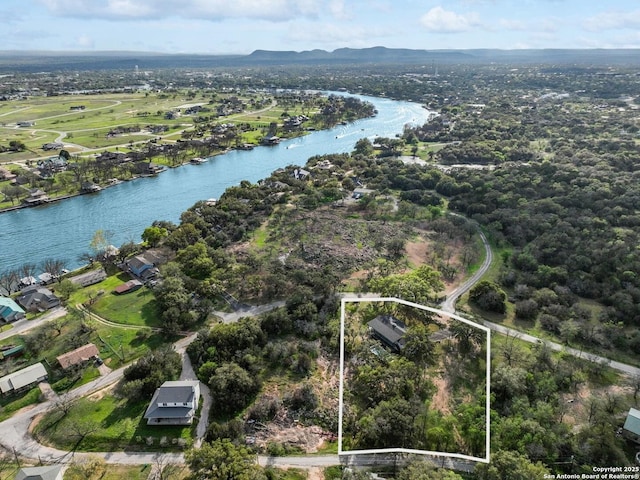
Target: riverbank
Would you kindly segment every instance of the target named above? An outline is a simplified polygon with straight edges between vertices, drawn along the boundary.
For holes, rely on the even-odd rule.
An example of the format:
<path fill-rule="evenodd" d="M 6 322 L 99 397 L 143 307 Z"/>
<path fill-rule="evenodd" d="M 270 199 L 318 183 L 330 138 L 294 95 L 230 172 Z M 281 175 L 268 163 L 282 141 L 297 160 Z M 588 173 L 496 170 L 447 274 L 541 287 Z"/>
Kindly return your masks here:
<path fill-rule="evenodd" d="M 126 181 L 108 188 L 108 194 L 96 195 L 78 195 L 37 208 L 22 208 L 2 213 L 0 217 L 0 264 L 6 269 L 17 268 L 26 262 L 39 263 L 48 258 L 61 258 L 71 270 L 83 264 L 79 257 L 88 251 L 92 237 L 98 229 L 112 233 L 110 244 L 120 245 L 128 241 L 139 239 L 143 230 L 157 220 L 179 223 L 181 214 L 197 202 L 211 198 L 220 198 L 228 187 L 239 185 L 242 181 L 255 182 L 268 177 L 277 169 L 293 165 L 304 166 L 309 158 L 317 155 L 351 153 L 357 141 L 363 137 L 393 137 L 404 130 L 404 124 L 422 124 L 430 113 L 419 104 L 372 97 L 359 97 L 364 101 L 372 103 L 378 112 L 378 116 L 365 118 L 327 130 L 314 131 L 306 135 L 283 141 L 277 145 L 247 151 L 232 149 L 202 164 L 184 168 L 171 168 L 159 175 L 140 181 Z"/>

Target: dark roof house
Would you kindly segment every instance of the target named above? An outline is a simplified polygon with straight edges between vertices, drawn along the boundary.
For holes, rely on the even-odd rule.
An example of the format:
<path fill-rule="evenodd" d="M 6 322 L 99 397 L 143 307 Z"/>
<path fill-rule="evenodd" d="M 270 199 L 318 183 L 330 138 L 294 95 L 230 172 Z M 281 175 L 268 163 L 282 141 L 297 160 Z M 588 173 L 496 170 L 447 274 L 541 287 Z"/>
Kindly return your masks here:
<path fill-rule="evenodd" d="M 163 383 L 161 387 L 156 390 L 150 403 L 144 415 L 148 425 L 188 425 L 192 423 L 194 417 L 198 407 L 200 392 L 199 381 L 168 381 Z"/>
<path fill-rule="evenodd" d="M 157 268 L 155 268 L 155 264 L 144 255 L 138 255 L 128 259 L 125 262 L 129 270 L 134 276 L 139 277 L 145 280 L 152 278 L 156 276 L 158 272 Z"/>
<path fill-rule="evenodd" d="M 42 286 L 36 285 L 31 285 L 21 291 L 21 294 L 17 298 L 18 303 L 27 311 L 38 311 L 42 312 L 58 306 L 60 305 L 60 299 L 53 294 L 50 290 Z"/>
<path fill-rule="evenodd" d="M 372 320 L 367 324 L 373 336 L 381 341 L 385 345 L 398 353 L 404 346 L 404 336 L 406 333 L 406 325 L 401 321 L 390 315 L 380 315 Z"/>

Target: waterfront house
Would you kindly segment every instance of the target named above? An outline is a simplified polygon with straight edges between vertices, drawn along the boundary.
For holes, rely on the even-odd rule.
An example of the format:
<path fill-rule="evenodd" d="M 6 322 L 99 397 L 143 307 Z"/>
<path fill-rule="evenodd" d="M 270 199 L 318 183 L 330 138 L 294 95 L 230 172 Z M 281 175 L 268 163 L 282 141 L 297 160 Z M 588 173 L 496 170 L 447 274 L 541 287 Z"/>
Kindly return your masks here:
<path fill-rule="evenodd" d="M 148 407 L 144 415 L 148 425 L 190 425 L 197 411 L 200 394 L 200 387 L 198 381 L 168 381 L 163 383 L 161 387 L 156 390 Z"/>
<path fill-rule="evenodd" d="M 392 350 L 398 352 L 404 347 L 404 337 L 406 333 L 406 325 L 401 321 L 390 315 L 379 315 L 367 324 L 373 337 L 378 339 L 386 346 Z"/>
<path fill-rule="evenodd" d="M 148 259 L 143 255 L 138 255 L 124 261 L 130 273 L 137 277 L 144 279 L 154 278 L 157 274 L 157 269 L 155 268 L 155 264 Z"/>
<path fill-rule="evenodd" d="M 48 375 L 46 370 L 42 363 L 37 363 L 35 364 L 0 378 L 0 392 L 3 394 L 14 393 L 40 382 L 46 380 Z"/>
<path fill-rule="evenodd" d="M 17 302 L 27 311 L 36 311 L 43 312 L 60 305 L 60 299 L 53 294 L 50 290 L 45 287 L 38 285 L 32 285 L 23 289 L 17 298 Z"/>
<path fill-rule="evenodd" d="M 28 205 L 37 205 L 49 202 L 49 197 L 45 192 L 40 189 L 31 189 L 28 197 L 23 200 L 24 203 Z"/>
<path fill-rule="evenodd" d="M 166 169 L 165 167 L 155 164 L 152 162 L 144 161 L 135 163 L 133 169 L 134 173 L 147 176 L 156 175 Z"/>
<path fill-rule="evenodd" d="M 20 319 L 25 318 L 25 311 L 12 299 L 8 297 L 0 297 L 0 320 L 9 323 Z"/>

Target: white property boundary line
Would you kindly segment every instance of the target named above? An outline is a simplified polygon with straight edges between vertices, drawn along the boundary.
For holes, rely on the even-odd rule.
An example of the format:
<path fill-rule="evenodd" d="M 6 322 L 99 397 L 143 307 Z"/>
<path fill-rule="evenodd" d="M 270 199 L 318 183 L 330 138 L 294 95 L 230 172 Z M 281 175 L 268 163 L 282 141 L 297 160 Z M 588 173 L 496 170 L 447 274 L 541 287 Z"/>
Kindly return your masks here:
<path fill-rule="evenodd" d="M 489 463 L 490 455 L 490 386 L 491 332 L 489 328 L 470 321 L 455 314 L 396 298 L 390 297 L 380 297 L 364 298 L 354 297 L 341 299 L 340 351 L 339 411 L 338 436 L 338 455 L 374 454 L 379 453 L 406 453 L 442 456 L 485 463 Z M 342 430 L 343 418 L 344 368 L 344 346 L 345 312 L 346 303 L 362 303 L 365 302 L 393 302 L 449 317 L 484 331 L 487 335 L 486 360 L 486 395 L 485 415 L 486 419 L 485 458 L 454 453 L 398 448 L 355 450 L 343 451 L 343 434 Z"/>

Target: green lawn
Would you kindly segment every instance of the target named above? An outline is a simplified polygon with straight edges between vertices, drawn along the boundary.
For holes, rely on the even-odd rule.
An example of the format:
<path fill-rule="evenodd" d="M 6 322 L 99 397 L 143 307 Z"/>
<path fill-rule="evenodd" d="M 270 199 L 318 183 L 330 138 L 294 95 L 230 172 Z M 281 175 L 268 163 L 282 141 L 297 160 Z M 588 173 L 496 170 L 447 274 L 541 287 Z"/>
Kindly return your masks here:
<path fill-rule="evenodd" d="M 147 426 L 143 416 L 149 401 L 132 404 L 111 394 L 106 394 L 99 400 L 88 398 L 79 399 L 67 415 L 61 418 L 61 413 L 56 411 L 49 412 L 36 427 L 34 433 L 37 439 L 43 443 L 65 450 L 76 451 L 180 451 L 191 444 L 191 426 Z"/>
<path fill-rule="evenodd" d="M 105 292 L 91 307 L 91 311 L 104 318 L 117 323 L 128 325 L 133 325 L 143 327 L 161 327 L 155 299 L 152 292 L 146 287 L 143 287 L 138 290 L 133 292 L 121 295 L 114 294 L 112 290 Z"/>
<path fill-rule="evenodd" d="M 161 327 L 155 300 L 152 293 L 147 287 L 143 287 L 137 291 L 122 295 L 117 295 L 113 293 L 114 288 L 132 279 L 126 274 L 120 273 L 111 276 L 99 283 L 79 290 L 72 294 L 68 303 L 71 305 L 84 304 L 92 299 L 96 300 L 89 308 L 94 314 L 116 323 L 144 327 Z"/>
<path fill-rule="evenodd" d="M 26 406 L 38 403 L 41 393 L 40 388 L 36 387 L 24 394 L 18 396 L 0 397 L 0 421 L 3 421 L 11 416 L 15 412 Z"/>
<path fill-rule="evenodd" d="M 147 480 L 152 467 L 150 464 L 140 465 L 127 465 L 107 464 L 105 472 L 100 478 L 102 480 L 120 480 L 124 479 L 129 480 Z M 79 471 L 75 472 L 71 469 L 68 469 L 65 473 L 64 480 L 86 480 L 84 473 Z M 176 474 L 175 476 L 162 477 L 171 480 L 182 478 L 184 478 Z M 181 465 L 176 466 L 177 471 L 184 471 L 185 467 Z"/>

